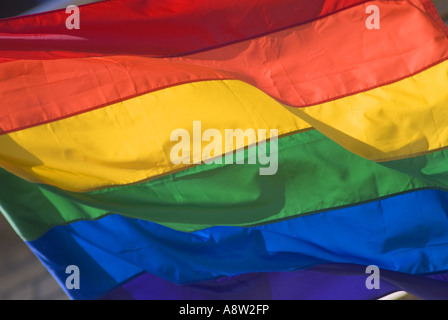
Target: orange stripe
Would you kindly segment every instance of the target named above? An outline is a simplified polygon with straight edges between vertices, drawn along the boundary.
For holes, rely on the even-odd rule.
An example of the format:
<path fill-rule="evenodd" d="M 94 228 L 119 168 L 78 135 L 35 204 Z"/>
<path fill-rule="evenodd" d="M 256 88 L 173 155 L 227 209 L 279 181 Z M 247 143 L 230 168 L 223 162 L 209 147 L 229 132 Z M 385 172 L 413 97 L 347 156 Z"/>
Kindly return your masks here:
<path fill-rule="evenodd" d="M 409 76 L 448 58 L 448 42 L 444 33 L 431 18 L 408 1 L 380 2 L 368 2 L 379 6 L 381 13 L 381 30 L 368 30 L 365 26 L 365 4 L 348 9 L 309 24 L 274 33 L 263 37 L 184 57 L 155 59 L 131 56 L 111 57 L 92 57 L 83 59 L 11 62 L 0 65 L 0 95 L 4 104 L 0 111 L 0 132 L 10 132 L 64 118 L 162 88 L 188 82 L 215 79 L 238 79 L 254 85 L 286 105 L 301 107 L 321 103 L 390 83 Z"/>

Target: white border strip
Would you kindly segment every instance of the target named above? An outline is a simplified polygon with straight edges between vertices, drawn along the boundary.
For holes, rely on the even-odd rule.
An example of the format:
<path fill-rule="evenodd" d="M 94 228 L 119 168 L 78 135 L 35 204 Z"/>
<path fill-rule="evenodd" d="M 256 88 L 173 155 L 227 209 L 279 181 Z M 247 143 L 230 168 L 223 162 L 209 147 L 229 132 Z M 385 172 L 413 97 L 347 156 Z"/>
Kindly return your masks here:
<path fill-rule="evenodd" d="M 385 296 L 377 300 L 396 300 L 401 298 L 407 295 L 407 292 L 403 291 L 399 291 Z"/>

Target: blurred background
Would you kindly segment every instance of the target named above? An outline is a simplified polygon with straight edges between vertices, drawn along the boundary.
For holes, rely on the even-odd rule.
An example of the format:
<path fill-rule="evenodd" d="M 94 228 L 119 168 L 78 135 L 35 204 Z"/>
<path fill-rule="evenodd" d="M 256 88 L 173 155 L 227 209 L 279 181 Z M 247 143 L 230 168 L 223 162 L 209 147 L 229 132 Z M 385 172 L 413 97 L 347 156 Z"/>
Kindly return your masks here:
<path fill-rule="evenodd" d="M 49 11 L 58 9 L 65 8 L 69 5 L 80 5 L 95 2 L 99 2 L 100 0 L 59 0 L 2 0 L 0 3 L 0 19 L 8 17 L 18 16 L 35 13 Z"/>
<path fill-rule="evenodd" d="M 52 276 L 34 255 L 28 247 L 16 234 L 0 212 L 0 300 L 66 300 L 68 298 Z M 48 11 L 65 8 L 69 5 L 79 5 L 101 1 L 85 0 L 0 0 L 0 19 L 5 18 Z M 448 0 L 433 0 L 442 18 L 448 25 Z M 417 298 L 404 292 L 398 292 L 383 299 L 389 300 L 393 299 L 400 300 L 418 300 Z"/>

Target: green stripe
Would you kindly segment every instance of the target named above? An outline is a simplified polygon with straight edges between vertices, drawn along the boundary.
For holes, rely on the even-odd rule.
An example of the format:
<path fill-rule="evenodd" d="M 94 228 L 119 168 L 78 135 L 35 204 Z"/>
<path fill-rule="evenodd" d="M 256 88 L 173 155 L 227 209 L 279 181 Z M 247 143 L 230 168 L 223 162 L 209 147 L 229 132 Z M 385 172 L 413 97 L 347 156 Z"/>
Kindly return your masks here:
<path fill-rule="evenodd" d="M 110 188 L 84 193 L 69 193 L 50 186 L 27 183 L 5 171 L 0 171 L 0 204 L 5 214 L 18 233 L 26 240 L 34 240 L 53 226 L 60 225 L 83 219 L 95 219 L 110 213 L 119 213 L 125 216 L 154 221 L 178 230 L 191 231 L 217 225 L 252 226 L 335 208 L 371 201 L 399 193 L 420 189 L 441 186 L 414 178 L 380 164 L 362 158 L 346 150 L 317 131 L 312 130 L 278 139 L 279 160 L 278 171 L 274 176 L 259 176 L 260 164 L 247 164 L 247 149 L 245 164 L 221 165 L 201 165 L 139 184 Z M 440 167 L 438 171 L 444 173 L 448 168 L 448 161 L 443 161 L 444 168 Z M 393 167 L 400 166 L 400 161 L 411 161 L 411 159 L 393 161 Z M 429 162 L 435 154 L 423 156 Z M 410 168 L 416 164 L 409 162 Z M 437 160 L 446 159 L 445 155 Z"/>
<path fill-rule="evenodd" d="M 384 162 L 382 164 L 392 169 L 411 175 L 416 178 L 424 181 L 433 186 L 437 186 L 441 189 L 448 189 L 448 149 L 444 149 L 439 151 L 415 157 L 392 161 Z"/>

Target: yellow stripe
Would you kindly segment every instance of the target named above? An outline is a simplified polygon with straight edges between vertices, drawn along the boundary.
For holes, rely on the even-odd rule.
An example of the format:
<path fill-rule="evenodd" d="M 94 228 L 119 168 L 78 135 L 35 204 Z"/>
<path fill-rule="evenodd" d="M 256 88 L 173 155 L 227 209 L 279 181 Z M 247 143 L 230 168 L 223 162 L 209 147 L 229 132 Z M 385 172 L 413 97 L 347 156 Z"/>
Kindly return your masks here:
<path fill-rule="evenodd" d="M 254 87 L 240 81 L 228 80 L 191 83 L 161 90 L 73 117 L 0 136 L 0 166 L 30 181 L 54 185 L 67 190 L 81 192 L 108 186 L 133 183 L 184 168 L 185 164 L 173 165 L 170 159 L 170 152 L 176 141 L 170 142 L 171 132 L 176 129 L 186 129 L 193 141 L 193 121 L 201 120 L 202 132 L 209 128 L 218 129 L 224 138 L 225 129 L 266 129 L 277 128 L 279 135 L 311 127 L 307 123 L 290 113 L 279 103 Z M 248 141 L 247 146 L 257 141 Z M 233 151 L 226 147 L 225 152 Z M 203 147 L 209 143 L 204 141 Z"/>
<path fill-rule="evenodd" d="M 192 125 L 195 120 L 202 120 L 202 131 L 211 128 L 218 129 L 224 137 L 224 129 L 278 129 L 279 136 L 311 127 L 308 123 L 348 149 L 366 158 L 378 161 L 420 154 L 448 146 L 448 61 L 413 76 L 395 83 L 334 101 L 303 109 L 296 109 L 284 106 L 257 89 L 243 82 L 234 80 L 221 80 L 192 83 L 169 88 L 66 119 L 0 136 L 0 166 L 30 181 L 55 185 L 67 190 L 82 192 L 110 186 L 134 183 L 185 168 L 186 164 L 173 165 L 170 159 L 170 150 L 177 142 L 170 142 L 171 131 L 181 128 L 186 129 L 192 138 Z"/>
<path fill-rule="evenodd" d="M 385 161 L 419 155 L 448 146 L 448 60 L 406 79 L 368 91 L 311 107 L 302 109 L 287 107 L 292 113 L 297 115 L 309 123 L 315 128 L 349 150 L 363 157 L 377 161 Z"/>

